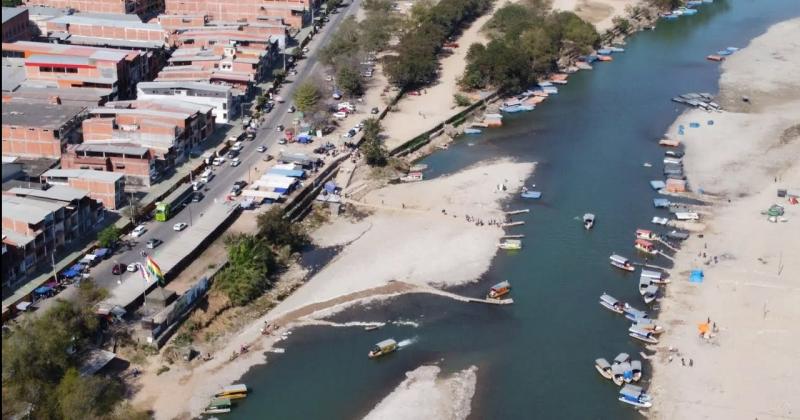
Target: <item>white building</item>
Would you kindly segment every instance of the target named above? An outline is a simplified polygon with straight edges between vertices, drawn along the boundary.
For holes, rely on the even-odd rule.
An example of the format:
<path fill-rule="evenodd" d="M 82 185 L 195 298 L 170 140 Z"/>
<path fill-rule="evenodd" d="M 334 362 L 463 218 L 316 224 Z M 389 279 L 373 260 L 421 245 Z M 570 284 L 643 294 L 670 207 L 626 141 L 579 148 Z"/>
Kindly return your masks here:
<path fill-rule="evenodd" d="M 212 107 L 212 113 L 215 117 L 215 122 L 226 124 L 236 117 L 236 112 L 232 87 L 204 82 L 184 81 L 155 81 L 151 82 L 141 82 L 137 84 L 137 99 L 167 99 L 178 100 Z"/>

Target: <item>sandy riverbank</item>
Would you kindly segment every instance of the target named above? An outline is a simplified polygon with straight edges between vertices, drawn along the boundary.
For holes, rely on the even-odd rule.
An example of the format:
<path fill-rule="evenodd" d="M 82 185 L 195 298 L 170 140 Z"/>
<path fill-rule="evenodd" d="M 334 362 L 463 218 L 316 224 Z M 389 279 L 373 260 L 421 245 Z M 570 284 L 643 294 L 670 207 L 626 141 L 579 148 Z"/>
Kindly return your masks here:
<path fill-rule="evenodd" d="M 554 0 L 552 6 L 554 10 L 572 11 L 584 20 L 595 25 L 597 31 L 601 33 L 613 27 L 612 19 L 616 16 L 624 16 L 626 13 L 626 7 L 635 5 L 643 2 L 636 0 Z"/>
<path fill-rule="evenodd" d="M 270 353 L 264 353 L 280 340 L 279 336 L 261 336 L 260 330 L 264 322 L 277 322 L 286 327 L 297 325 L 317 313 L 330 313 L 332 308 L 340 309 L 355 302 L 407 293 L 417 286 L 450 286 L 474 281 L 488 269 L 497 249 L 496 245 L 504 231 L 496 226 L 478 226 L 465 220 L 465 214 L 487 221 L 492 219 L 503 220 L 501 202 L 519 190 L 534 168 L 534 163 L 516 163 L 509 160 L 498 160 L 480 164 L 452 175 L 412 184 L 392 185 L 370 192 L 357 206 L 368 209 L 372 213 L 355 223 L 345 219 L 324 227 L 314 234 L 315 241 L 322 246 L 346 245 L 333 261 L 264 317 L 228 340 L 226 345 L 208 362 L 196 361 L 188 365 L 175 364 L 167 373 L 147 372 L 138 380 L 142 390 L 135 395 L 134 403 L 143 408 L 154 409 L 156 418 L 173 418 L 198 414 L 207 403 L 210 396 L 220 388 L 238 379 L 252 366 L 267 362 Z M 253 350 L 229 362 L 227 357 L 244 344 L 249 344 Z M 498 184 L 506 184 L 507 191 L 497 191 Z"/>
<path fill-rule="evenodd" d="M 721 79 L 722 105 L 729 110 L 720 114 L 691 111 L 681 116 L 669 132 L 674 135 L 678 125 L 694 121 L 703 123 L 699 129 L 687 129 L 685 137 L 687 174 L 693 187 L 714 194 L 714 216 L 704 221 L 708 226 L 703 238 L 693 236 L 678 254 L 667 296 L 662 302 L 661 321 L 669 328 L 659 347 L 659 355 L 654 361 L 654 379 L 650 389 L 656 399 L 653 414 L 659 418 L 716 418 L 737 419 L 798 418 L 800 414 L 800 366 L 797 362 L 799 339 L 796 333 L 800 318 L 800 207 L 776 196 L 777 188 L 800 188 L 800 18 L 775 25 L 725 62 Z M 786 222 L 771 223 L 760 213 L 773 204 L 784 205 Z M 709 318 L 720 329 L 711 340 L 700 339 L 697 327 Z M 705 279 L 701 284 L 687 283 L 688 271 L 697 268 L 704 269 Z M 671 361 L 665 357 L 669 346 L 678 350 Z M 741 95 L 748 95 L 752 103 L 741 102 Z"/>
<path fill-rule="evenodd" d="M 464 420 L 471 413 L 471 401 L 474 394 L 477 380 L 476 367 L 471 367 L 445 378 L 439 378 L 440 368 L 436 366 L 422 366 L 414 370 L 406 373 L 406 379 L 390 394 L 385 398 L 366 416 L 364 420 L 385 420 L 401 418 L 416 419 Z M 405 413 L 399 417 L 399 413 Z"/>

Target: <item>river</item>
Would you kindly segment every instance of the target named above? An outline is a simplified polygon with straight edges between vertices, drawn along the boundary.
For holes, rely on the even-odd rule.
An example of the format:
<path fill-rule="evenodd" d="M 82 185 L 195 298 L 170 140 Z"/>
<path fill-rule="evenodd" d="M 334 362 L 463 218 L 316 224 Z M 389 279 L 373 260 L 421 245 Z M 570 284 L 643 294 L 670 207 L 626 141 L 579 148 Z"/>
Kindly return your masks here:
<path fill-rule="evenodd" d="M 669 97 L 688 92 L 717 92 L 720 65 L 704 60 L 706 55 L 729 46 L 742 47 L 774 23 L 800 15 L 798 0 L 720 0 L 702 6 L 697 15 L 659 23 L 656 30 L 640 33 L 629 39 L 625 54 L 615 54 L 613 63 L 597 63 L 594 70 L 573 75 L 568 86 L 533 112 L 506 118 L 504 127 L 458 141 L 447 150 L 426 158 L 432 176 L 451 172 L 485 159 L 504 155 L 540 163 L 532 180 L 544 194 L 538 202 L 510 201 L 508 208 L 532 208 L 525 225 L 513 232 L 526 235 L 523 251 L 513 254 L 500 253 L 479 283 L 455 291 L 480 296 L 492 283 L 507 279 L 512 282 L 515 305 L 499 307 L 458 303 L 434 296 L 410 295 L 370 307 L 357 307 L 335 316 L 335 321 L 411 320 L 420 326 L 391 325 L 370 333 L 358 328 L 307 327 L 296 331 L 284 344 L 287 353 L 268 356 L 269 365 L 255 367 L 241 379 L 255 391 L 226 417 L 238 419 L 351 419 L 363 416 L 404 379 L 404 373 L 426 363 L 438 363 L 446 373 L 474 365 L 479 367 L 477 388 L 471 419 L 619 419 L 637 416 L 636 411 L 616 401 L 618 388 L 595 373 L 592 361 L 599 356 L 610 359 L 622 351 L 636 355 L 642 348 L 628 338 L 624 319 L 601 308 L 596 301 L 604 290 L 625 301 L 640 302 L 635 277 L 615 270 L 608 265 L 608 256 L 615 251 L 633 257 L 633 231 L 638 227 L 653 227 L 648 221 L 659 212 L 652 207 L 653 192 L 647 181 L 659 178 L 662 149 L 655 143 L 684 108 L 671 102 Z M 365 354 L 375 342 L 386 337 L 413 338 L 413 343 L 390 356 L 373 362 Z M 579 219 L 587 211 L 598 215 L 595 229 L 585 232 Z M 653 168 L 644 168 L 642 162 L 653 162 Z M 645 379 L 649 379 L 649 366 L 645 366 Z"/>

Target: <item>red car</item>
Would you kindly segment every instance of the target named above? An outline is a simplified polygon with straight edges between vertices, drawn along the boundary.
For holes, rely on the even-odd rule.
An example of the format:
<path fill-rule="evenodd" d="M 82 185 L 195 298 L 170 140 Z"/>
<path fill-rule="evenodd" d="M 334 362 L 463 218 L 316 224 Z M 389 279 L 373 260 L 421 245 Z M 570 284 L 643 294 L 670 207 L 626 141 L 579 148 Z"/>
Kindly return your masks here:
<path fill-rule="evenodd" d="M 119 275 L 126 271 L 126 266 L 123 264 L 114 264 L 112 267 L 112 274 L 115 275 Z"/>

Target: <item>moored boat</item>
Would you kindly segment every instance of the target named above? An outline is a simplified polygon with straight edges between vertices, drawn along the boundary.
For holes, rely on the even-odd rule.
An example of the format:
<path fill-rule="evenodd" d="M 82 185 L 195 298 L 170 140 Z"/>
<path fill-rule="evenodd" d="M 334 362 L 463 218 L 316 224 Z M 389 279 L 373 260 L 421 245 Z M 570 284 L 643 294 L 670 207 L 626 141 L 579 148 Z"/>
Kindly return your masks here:
<path fill-rule="evenodd" d="M 631 380 L 634 382 L 638 382 L 641 379 L 642 375 L 642 362 L 639 360 L 632 360 L 631 363 L 632 376 Z"/>
<path fill-rule="evenodd" d="M 600 375 L 607 379 L 612 379 L 612 367 L 606 359 L 602 358 L 595 359 L 595 367 Z"/>
<path fill-rule="evenodd" d="M 725 57 L 715 54 L 711 54 L 707 56 L 706 55 L 706 59 L 711 61 L 720 62 L 725 60 Z"/>
<path fill-rule="evenodd" d="M 657 250 L 652 242 L 642 239 L 636 239 L 634 244 L 634 248 L 640 251 L 648 254 L 653 256 L 658 255 L 659 251 Z"/>
<path fill-rule="evenodd" d="M 626 362 L 630 359 L 630 355 L 627 353 L 621 352 L 623 353 L 620 353 L 614 358 L 613 363 L 615 365 L 621 364 Z"/>
<path fill-rule="evenodd" d="M 583 217 L 583 221 L 584 227 L 587 231 L 588 230 L 592 229 L 595 221 L 595 215 L 591 213 L 585 213 Z"/>
<path fill-rule="evenodd" d="M 368 353 L 368 358 L 376 358 L 385 355 L 394 351 L 398 348 L 397 343 L 394 339 L 386 339 L 376 344 L 374 348 Z"/>
<path fill-rule="evenodd" d="M 579 61 L 575 63 L 575 67 L 582 70 L 591 70 L 594 68 L 588 63 L 583 61 Z"/>
<path fill-rule="evenodd" d="M 626 318 L 631 321 L 635 322 L 639 319 L 648 318 L 648 314 L 647 313 L 636 308 L 625 302 L 623 309 Z"/>
<path fill-rule="evenodd" d="M 216 396 L 214 397 L 221 398 L 238 399 L 247 397 L 248 389 L 245 384 L 233 384 L 225 387 L 214 395 Z"/>
<path fill-rule="evenodd" d="M 629 336 L 633 338 L 648 344 L 658 344 L 658 340 L 653 333 L 650 332 L 635 325 L 632 325 L 629 329 Z"/>
<path fill-rule="evenodd" d="M 509 293 L 510 293 L 511 287 L 510 283 L 507 281 L 503 281 L 491 287 L 487 296 L 488 299 L 497 299 Z"/>
<path fill-rule="evenodd" d="M 666 225 L 668 223 L 669 219 L 661 217 L 653 217 L 651 221 L 654 224 L 662 225 Z"/>
<path fill-rule="evenodd" d="M 612 365 L 612 380 L 615 384 L 619 386 L 626 382 L 626 378 L 632 376 L 631 367 L 630 363 L 627 361 Z"/>
<path fill-rule="evenodd" d="M 689 235 L 689 233 L 675 230 L 673 230 L 669 232 L 665 235 L 670 239 L 672 239 L 682 241 L 688 239 Z"/>
<path fill-rule="evenodd" d="M 655 232 L 645 229 L 637 229 L 635 234 L 637 239 L 654 240 L 658 238 L 658 236 Z"/>
<path fill-rule="evenodd" d="M 644 295 L 646 289 L 653 284 L 651 279 L 644 277 L 640 277 L 639 284 L 639 291 L 641 295 Z"/>
<path fill-rule="evenodd" d="M 524 191 L 520 194 L 522 198 L 533 199 L 537 199 L 541 198 L 542 194 L 541 192 L 537 191 Z"/>
<path fill-rule="evenodd" d="M 624 304 L 618 300 L 607 293 L 603 293 L 600 297 L 599 303 L 606 308 L 616 313 L 623 314 Z"/>
<path fill-rule="evenodd" d="M 405 176 L 401 177 L 400 180 L 402 182 L 413 182 L 422 181 L 424 177 L 423 173 L 421 172 L 410 172 Z"/>
<path fill-rule="evenodd" d="M 626 258 L 616 254 L 614 254 L 609 257 L 611 265 L 620 269 L 631 272 L 635 270 L 634 265 Z"/>
<path fill-rule="evenodd" d="M 465 134 L 473 135 L 475 134 L 479 134 L 483 131 L 482 130 L 475 128 L 465 128 L 464 131 Z"/>
<path fill-rule="evenodd" d="M 205 414 L 214 414 L 227 413 L 231 411 L 232 404 L 230 398 L 213 398 L 209 404 L 204 411 Z"/>
<path fill-rule="evenodd" d="M 508 239 L 498 243 L 498 247 L 501 249 L 508 250 L 518 250 L 522 248 L 522 241 L 518 239 Z"/>
<path fill-rule="evenodd" d="M 647 408 L 652 407 L 652 397 L 645 393 L 641 387 L 635 385 L 627 384 L 621 388 L 619 392 L 619 396 L 618 400 L 624 403 L 632 405 L 641 408 Z"/>
<path fill-rule="evenodd" d="M 607 55 L 599 55 L 597 58 L 598 61 L 604 62 L 608 62 L 613 61 L 613 58 L 611 56 Z"/>
<path fill-rule="evenodd" d="M 652 284 L 645 288 L 642 294 L 643 299 L 645 304 L 649 304 L 656 300 L 658 296 L 659 291 L 658 286 Z"/>
<path fill-rule="evenodd" d="M 655 320 L 647 318 L 639 318 L 634 321 L 634 325 L 655 335 L 662 334 L 665 330 L 661 325 L 657 324 Z"/>

